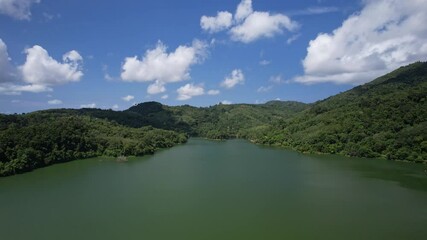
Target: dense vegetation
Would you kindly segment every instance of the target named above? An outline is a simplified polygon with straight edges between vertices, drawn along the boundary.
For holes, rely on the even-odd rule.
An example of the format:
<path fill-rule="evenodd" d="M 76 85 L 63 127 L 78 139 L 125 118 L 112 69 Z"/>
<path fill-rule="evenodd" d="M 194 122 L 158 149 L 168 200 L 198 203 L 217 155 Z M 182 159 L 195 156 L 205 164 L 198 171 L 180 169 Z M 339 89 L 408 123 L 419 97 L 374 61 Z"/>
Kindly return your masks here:
<path fill-rule="evenodd" d="M 133 155 L 137 156 L 154 153 L 156 149 L 170 147 L 176 144 L 185 142 L 187 138 L 184 134 L 179 134 L 171 131 L 155 129 L 151 127 L 133 128 L 125 127 L 108 121 L 82 116 L 61 116 L 45 113 L 32 113 L 25 115 L 0 115 L 0 176 L 4 176 L 27 171 L 59 162 L 104 155 L 109 156 Z"/>
<path fill-rule="evenodd" d="M 246 137 L 258 143 L 288 147 L 305 152 L 336 153 L 350 156 L 386 158 L 392 160 L 402 160 L 422 162 L 427 162 L 427 63 L 420 62 L 399 69 L 364 85 L 356 87 L 348 91 L 315 103 L 309 108 L 290 119 L 277 122 L 271 126 L 251 133 Z"/>
<path fill-rule="evenodd" d="M 245 138 L 257 143 L 291 148 L 304 152 L 328 153 L 362 157 L 376 157 L 394 160 L 403 160 L 421 162 L 427 162 L 427 63 L 418 62 L 397 70 L 366 84 L 310 105 L 296 102 L 273 101 L 258 105 L 250 104 L 218 105 L 202 108 L 187 106 L 166 106 L 156 102 L 147 102 L 136 105 L 124 111 L 118 111 L 95 109 L 58 109 L 41 111 L 23 115 L 0 115 L 0 175 L 7 175 L 25 171 L 58 162 L 103 155 L 111 156 L 130 155 L 141 155 L 154 152 L 158 148 L 169 147 L 186 141 L 187 136 L 198 136 L 214 139 Z"/>
<path fill-rule="evenodd" d="M 172 107 L 165 106 L 155 102 L 143 103 L 135 106 L 126 111 L 141 114 L 148 121 L 150 125 L 160 128 L 169 129 L 177 131 L 183 131 L 193 136 L 200 136 L 215 139 L 224 139 L 242 137 L 248 129 L 258 126 L 263 126 L 275 121 L 288 118 L 308 107 L 306 104 L 295 102 L 287 102 L 273 101 L 265 104 L 258 105 L 250 104 L 243 104 L 225 105 L 221 104 L 205 108 L 198 108 L 186 105 L 182 106 Z"/>

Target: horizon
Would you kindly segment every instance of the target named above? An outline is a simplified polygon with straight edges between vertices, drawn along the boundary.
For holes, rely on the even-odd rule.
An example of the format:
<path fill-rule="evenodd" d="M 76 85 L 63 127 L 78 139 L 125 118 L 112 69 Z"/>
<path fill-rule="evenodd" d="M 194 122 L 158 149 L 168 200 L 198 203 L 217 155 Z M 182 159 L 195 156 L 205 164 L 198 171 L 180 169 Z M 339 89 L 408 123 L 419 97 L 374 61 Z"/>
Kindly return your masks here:
<path fill-rule="evenodd" d="M 260 104 L 275 100 L 300 102 L 309 104 L 343 92 L 373 80 L 400 67 L 419 61 L 427 61 L 427 26 L 421 23 L 427 18 L 427 0 L 411 1 L 377 0 L 344 1 L 336 0 L 309 0 L 302 2 L 285 1 L 281 2 L 256 0 L 204 1 L 201 7 L 198 0 L 173 1 L 161 0 L 106 2 L 101 3 L 77 1 L 63 3 L 55 1 L 39 0 L 0 1 L 0 112 L 5 114 L 24 113 L 49 109 L 65 109 L 93 108 L 123 111 L 139 103 L 154 101 L 170 106 L 188 105 L 198 107 L 206 107 L 218 104 Z"/>

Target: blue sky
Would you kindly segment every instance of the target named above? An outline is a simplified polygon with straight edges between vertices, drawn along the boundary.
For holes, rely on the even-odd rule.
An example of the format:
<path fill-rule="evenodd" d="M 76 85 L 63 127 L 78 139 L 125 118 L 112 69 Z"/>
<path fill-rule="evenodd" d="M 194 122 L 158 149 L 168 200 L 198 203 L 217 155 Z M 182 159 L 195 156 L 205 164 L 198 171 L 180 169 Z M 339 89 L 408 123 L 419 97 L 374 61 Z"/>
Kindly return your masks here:
<path fill-rule="evenodd" d="M 262 103 L 274 99 L 300 101 L 310 103 L 338 93 L 371 80 L 400 66 L 416 61 L 426 61 L 427 50 L 427 0 L 363 0 L 357 1 L 335 0 L 303 0 L 299 1 L 273 0 L 173 0 L 69 1 L 41 0 L 0 0 L 0 113 L 18 113 L 50 108 L 69 108 L 92 107 L 120 110 L 126 109 L 136 103 L 155 100 L 170 105 L 190 104 L 196 106 L 207 106 L 219 103 Z"/>

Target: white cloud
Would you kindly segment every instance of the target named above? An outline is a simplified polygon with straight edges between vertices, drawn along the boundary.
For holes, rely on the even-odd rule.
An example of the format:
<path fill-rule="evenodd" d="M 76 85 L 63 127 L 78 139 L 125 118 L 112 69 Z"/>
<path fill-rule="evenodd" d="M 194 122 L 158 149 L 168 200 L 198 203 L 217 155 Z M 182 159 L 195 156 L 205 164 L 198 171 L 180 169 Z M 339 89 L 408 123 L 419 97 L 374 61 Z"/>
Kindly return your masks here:
<path fill-rule="evenodd" d="M 216 95 L 220 94 L 220 91 L 218 90 L 210 90 L 206 93 L 209 95 Z"/>
<path fill-rule="evenodd" d="M 197 86 L 193 84 L 187 84 L 177 89 L 177 91 L 178 95 L 177 100 L 186 100 L 190 99 L 195 96 L 205 95 L 204 94 L 204 90 L 202 86 Z"/>
<path fill-rule="evenodd" d="M 236 41 L 240 41 L 244 43 L 249 43 L 256 40 L 260 38 L 269 38 L 273 37 L 277 34 L 282 34 L 284 29 L 291 31 L 295 30 L 298 26 L 298 24 L 290 19 L 290 18 L 282 14 L 274 14 L 272 15 L 268 12 L 254 12 L 245 19 L 243 23 L 232 28 L 230 32 L 232 40 Z"/>
<path fill-rule="evenodd" d="M 225 78 L 225 79 L 221 84 L 222 87 L 229 89 L 233 88 L 235 85 L 239 84 L 243 84 L 245 79 L 243 72 L 239 69 L 234 69 L 231 74 Z"/>
<path fill-rule="evenodd" d="M 257 92 L 261 93 L 265 93 L 271 91 L 273 87 L 274 86 L 270 85 L 268 86 L 262 86 L 257 89 Z"/>
<path fill-rule="evenodd" d="M 0 13 L 14 18 L 20 20 L 30 20 L 31 16 L 31 14 L 30 9 L 32 4 L 41 2 L 39 1 L 41 0 L 0 0 Z"/>
<path fill-rule="evenodd" d="M 297 34 L 293 35 L 289 38 L 287 40 L 287 44 L 289 45 L 293 42 L 297 40 L 301 35 L 302 34 Z"/>
<path fill-rule="evenodd" d="M 224 100 L 220 102 L 221 104 L 228 105 L 232 104 L 232 102 L 227 100 Z"/>
<path fill-rule="evenodd" d="M 202 16 L 201 21 L 201 28 L 212 33 L 231 28 L 229 31 L 232 40 L 247 43 L 252 42 L 261 38 L 270 38 L 276 35 L 284 32 L 284 30 L 293 31 L 298 28 L 299 25 L 284 14 L 273 14 L 269 12 L 264 12 L 254 11 L 252 7 L 252 0 L 242 0 L 237 7 L 234 17 L 234 21 L 231 21 L 232 14 L 228 12 L 219 12 L 216 17 L 210 17 Z"/>
<path fill-rule="evenodd" d="M 10 61 L 11 61 L 7 51 L 7 47 L 5 43 L 0 38 L 0 83 L 4 82 L 8 82 L 16 80 L 17 76 L 17 73 Z"/>
<path fill-rule="evenodd" d="M 235 20 L 237 21 L 241 21 L 248 17 L 249 15 L 253 13 L 252 2 L 252 0 L 242 0 L 238 6 L 237 7 L 235 15 Z"/>
<path fill-rule="evenodd" d="M 113 81 L 116 79 L 107 73 L 104 74 L 104 79 L 108 81 Z"/>
<path fill-rule="evenodd" d="M 118 110 L 119 109 L 119 105 L 118 104 L 114 104 L 112 107 L 113 110 Z"/>
<path fill-rule="evenodd" d="M 166 89 L 164 85 L 165 84 L 159 81 L 157 81 L 149 85 L 147 89 L 147 93 L 153 95 L 162 93 L 166 91 Z"/>
<path fill-rule="evenodd" d="M 292 82 L 292 80 L 286 80 L 281 76 L 283 75 L 274 75 L 276 76 L 271 76 L 269 80 L 269 82 L 276 84 L 288 84 Z"/>
<path fill-rule="evenodd" d="M 245 43 L 249 43 L 262 38 L 270 38 L 276 35 L 284 32 L 284 30 L 293 31 L 298 28 L 299 25 L 284 14 L 272 14 L 269 12 L 262 12 L 254 11 L 252 7 L 252 0 L 242 0 L 238 6 L 234 15 L 234 21 L 231 21 L 232 14 L 228 12 L 219 12 L 216 17 L 209 17 L 203 16 L 201 19 L 201 25 L 202 29 L 212 32 L 216 32 L 231 28 L 229 31 L 232 40 Z"/>
<path fill-rule="evenodd" d="M 297 15 L 315 15 L 329 13 L 336 12 L 340 10 L 336 7 L 330 6 L 327 7 L 309 7 L 303 10 L 295 11 L 290 13 L 290 15 L 294 16 Z"/>
<path fill-rule="evenodd" d="M 162 96 L 161 95 L 161 99 L 165 99 L 163 100 L 168 99 L 169 96 L 166 94 Z"/>
<path fill-rule="evenodd" d="M 427 5 L 425 0 L 402 1 L 398 0 L 365 0 L 363 9 L 358 13 L 351 16 L 344 21 L 342 25 L 331 33 L 320 33 L 315 40 L 311 40 L 307 50 L 307 54 L 303 62 L 305 76 L 295 77 L 296 81 L 308 84 L 322 82 L 361 84 L 403 65 L 419 60 L 427 60 L 427 25 L 422 23 L 427 22 Z"/>
<path fill-rule="evenodd" d="M 80 105 L 80 108 L 96 108 L 96 103 L 90 103 L 88 104 L 84 104 Z"/>
<path fill-rule="evenodd" d="M 46 50 L 39 46 L 35 46 L 26 50 L 25 53 L 27 54 L 26 61 L 23 65 L 17 68 L 11 64 L 11 61 L 7 51 L 7 46 L 0 38 L 0 94 L 14 95 L 18 95 L 22 92 L 30 92 L 37 93 L 49 91 L 53 91 L 52 86 L 54 85 L 63 84 L 72 81 L 79 81 L 83 74 L 80 70 L 80 63 L 82 59 L 78 52 L 74 50 L 67 53 L 63 56 L 64 63 L 60 63 L 49 56 Z"/>
<path fill-rule="evenodd" d="M 50 105 L 59 105 L 63 103 L 61 100 L 55 99 L 53 100 L 49 100 L 48 103 Z"/>
<path fill-rule="evenodd" d="M 122 70 L 121 77 L 123 81 L 132 82 L 155 82 L 146 90 L 152 94 L 166 91 L 164 85 L 168 83 L 186 80 L 190 78 L 190 69 L 192 65 L 202 62 L 206 54 L 207 45 L 203 42 L 195 40 L 191 46 L 180 46 L 173 52 L 168 53 L 167 48 L 160 40 L 154 49 L 147 50 L 141 61 L 136 56 L 126 58 L 122 66 Z"/>
<path fill-rule="evenodd" d="M 53 91 L 53 89 L 49 87 L 42 85 L 33 84 L 25 85 L 17 85 L 14 83 L 0 83 L 0 94 L 11 95 L 19 95 L 23 92 L 30 92 L 34 93 L 47 92 Z"/>
<path fill-rule="evenodd" d="M 134 99 L 135 97 L 131 95 L 126 95 L 128 96 L 122 97 L 122 100 L 126 101 L 127 102 L 128 102 Z"/>
<path fill-rule="evenodd" d="M 108 81 L 116 81 L 120 80 L 120 77 L 115 77 L 109 74 L 108 71 L 108 67 L 109 69 L 108 65 L 103 65 L 102 68 L 102 70 L 104 74 L 104 79 Z"/>
<path fill-rule="evenodd" d="M 79 81 L 83 75 L 81 68 L 81 62 L 82 58 L 77 51 L 73 50 L 63 55 L 63 63 L 61 63 L 52 58 L 45 49 L 40 46 L 36 45 L 31 48 L 26 49 L 25 52 L 27 54 L 26 61 L 23 65 L 18 68 L 22 71 L 23 80 L 28 83 L 43 85 L 47 86 Z"/>
<path fill-rule="evenodd" d="M 211 33 L 217 32 L 229 28 L 232 24 L 232 14 L 226 11 L 220 11 L 222 12 L 218 12 L 216 17 L 212 17 L 204 16 L 201 17 L 200 24 L 202 29 Z"/>
<path fill-rule="evenodd" d="M 73 50 L 63 55 L 63 61 L 69 63 L 71 63 L 81 61 L 84 59 L 82 57 L 77 51 Z"/>
<path fill-rule="evenodd" d="M 261 60 L 259 63 L 260 65 L 265 66 L 270 64 L 271 62 L 267 60 Z"/>

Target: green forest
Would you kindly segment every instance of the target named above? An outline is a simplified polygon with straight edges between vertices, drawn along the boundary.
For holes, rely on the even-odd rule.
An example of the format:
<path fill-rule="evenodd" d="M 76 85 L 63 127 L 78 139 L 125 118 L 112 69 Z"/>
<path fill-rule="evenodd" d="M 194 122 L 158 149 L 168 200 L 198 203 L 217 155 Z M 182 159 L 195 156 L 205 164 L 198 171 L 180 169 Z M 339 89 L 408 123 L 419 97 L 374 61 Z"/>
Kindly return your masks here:
<path fill-rule="evenodd" d="M 0 115 L 0 176 L 10 175 L 61 162 L 98 156 L 139 156 L 153 153 L 158 149 L 171 147 L 177 144 L 186 142 L 187 135 L 167 130 L 156 129 L 151 127 L 133 128 L 123 126 L 116 123 L 86 116 L 63 116 L 41 112 L 22 115 Z"/>
<path fill-rule="evenodd" d="M 97 156 L 137 156 L 154 153 L 157 149 L 170 147 L 186 141 L 188 137 L 202 137 L 212 139 L 244 138 L 256 143 L 289 148 L 308 153 L 317 153 L 338 154 L 351 156 L 427 163 L 427 63 L 417 62 L 389 73 L 368 83 L 331 97 L 311 104 L 288 101 L 273 101 L 262 104 L 240 104 L 226 105 L 220 104 L 208 107 L 178 106 L 167 106 L 157 102 L 149 102 L 138 104 L 124 111 L 119 111 L 96 109 L 56 109 L 33 112 L 26 114 L 0 115 L 0 176 L 16 174 L 55 163 Z"/>

